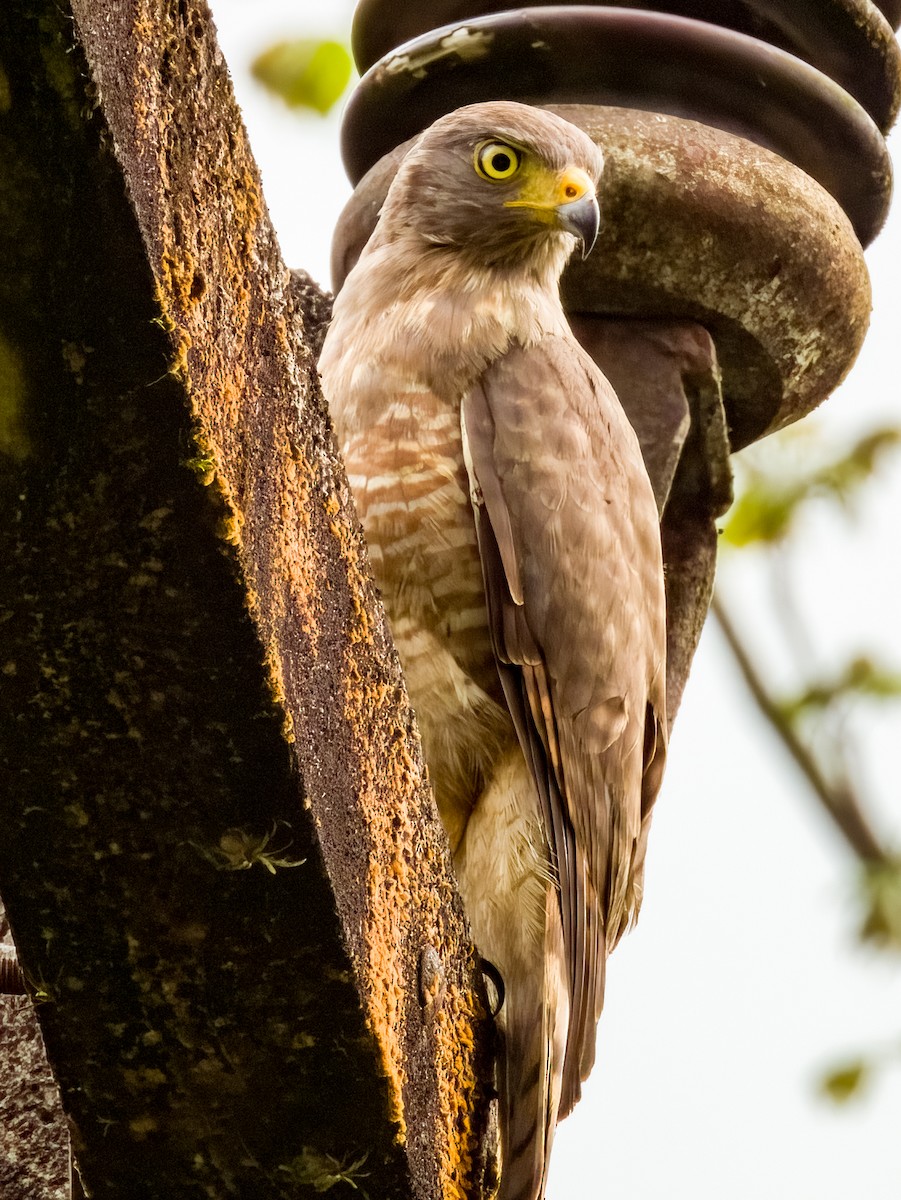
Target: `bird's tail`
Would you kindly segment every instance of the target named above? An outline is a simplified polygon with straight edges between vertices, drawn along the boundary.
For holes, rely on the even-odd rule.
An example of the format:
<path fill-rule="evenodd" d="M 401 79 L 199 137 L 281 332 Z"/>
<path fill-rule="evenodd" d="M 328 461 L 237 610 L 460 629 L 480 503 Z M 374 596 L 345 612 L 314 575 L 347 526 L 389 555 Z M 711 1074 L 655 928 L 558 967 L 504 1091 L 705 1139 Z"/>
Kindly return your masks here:
<path fill-rule="evenodd" d="M 562 973 L 562 936 L 555 890 L 548 888 L 545 970 L 508 979 L 502 1013 L 501 1047 L 498 1064 L 500 1104 L 501 1180 L 495 1200 L 543 1200 L 559 1104 L 568 1022 L 568 993 Z"/>

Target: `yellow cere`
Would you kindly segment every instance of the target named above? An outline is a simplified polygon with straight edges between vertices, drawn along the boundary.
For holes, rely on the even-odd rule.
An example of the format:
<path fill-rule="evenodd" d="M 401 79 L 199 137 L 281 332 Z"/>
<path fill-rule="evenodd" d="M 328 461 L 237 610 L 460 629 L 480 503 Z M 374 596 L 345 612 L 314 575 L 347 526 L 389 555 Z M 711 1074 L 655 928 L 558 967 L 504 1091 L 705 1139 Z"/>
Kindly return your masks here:
<path fill-rule="evenodd" d="M 586 171 L 577 167 L 570 167 L 560 174 L 558 181 L 556 203 L 561 204 L 572 202 L 580 199 L 586 195 L 595 193 L 594 183 Z"/>
<path fill-rule="evenodd" d="M 553 221 L 555 212 L 560 206 L 577 201 L 587 195 L 593 195 L 595 191 L 594 183 L 588 173 L 579 167 L 571 166 L 555 175 L 542 168 L 527 172 L 527 178 L 517 198 L 505 202 L 505 207 L 519 207 L 528 208 L 547 215 L 547 221 Z"/>

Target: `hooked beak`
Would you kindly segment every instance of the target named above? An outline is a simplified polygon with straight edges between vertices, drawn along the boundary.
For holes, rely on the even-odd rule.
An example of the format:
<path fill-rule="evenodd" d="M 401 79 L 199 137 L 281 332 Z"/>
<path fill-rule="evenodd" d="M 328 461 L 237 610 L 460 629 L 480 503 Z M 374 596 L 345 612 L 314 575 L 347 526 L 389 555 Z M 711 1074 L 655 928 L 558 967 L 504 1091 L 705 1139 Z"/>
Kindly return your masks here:
<path fill-rule="evenodd" d="M 553 177 L 543 170 L 536 171 L 516 198 L 504 201 L 505 207 L 530 209 L 542 224 L 554 226 L 575 235 L 581 242 L 583 259 L 589 254 L 598 235 L 600 216 L 594 181 L 585 170 L 577 166 L 571 166 Z"/>
<path fill-rule="evenodd" d="M 579 238 L 581 243 L 583 260 L 588 256 L 597 238 L 600 222 L 599 206 L 595 195 L 592 191 L 577 199 L 557 206 L 556 211 L 558 221 L 561 228 Z"/>

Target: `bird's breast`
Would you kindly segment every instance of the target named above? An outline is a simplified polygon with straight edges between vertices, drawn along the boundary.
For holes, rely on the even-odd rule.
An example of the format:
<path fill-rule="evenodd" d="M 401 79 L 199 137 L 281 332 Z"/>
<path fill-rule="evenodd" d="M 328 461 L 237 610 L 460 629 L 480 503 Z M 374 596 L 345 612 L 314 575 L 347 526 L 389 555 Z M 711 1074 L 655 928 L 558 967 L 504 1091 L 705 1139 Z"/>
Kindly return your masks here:
<path fill-rule="evenodd" d="M 354 430 L 343 430 L 343 453 L 350 482 L 369 545 L 374 573 L 395 631 L 412 626 L 432 633 L 467 673 L 490 694 L 500 696 L 488 630 L 483 581 L 467 474 L 463 459 L 459 406 L 428 391 L 413 389 L 370 411 Z"/>

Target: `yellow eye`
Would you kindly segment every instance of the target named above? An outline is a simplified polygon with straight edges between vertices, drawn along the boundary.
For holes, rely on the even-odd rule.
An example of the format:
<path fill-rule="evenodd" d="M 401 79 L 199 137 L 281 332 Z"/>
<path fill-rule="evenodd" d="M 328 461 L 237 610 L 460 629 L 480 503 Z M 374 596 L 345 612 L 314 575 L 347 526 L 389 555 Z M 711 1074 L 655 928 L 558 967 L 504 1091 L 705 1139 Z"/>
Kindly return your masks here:
<path fill-rule="evenodd" d="M 476 147 L 474 159 L 475 169 L 483 178 L 494 181 L 503 181 L 509 179 L 518 171 L 521 161 L 521 152 L 509 145 L 499 142 L 483 142 Z"/>

